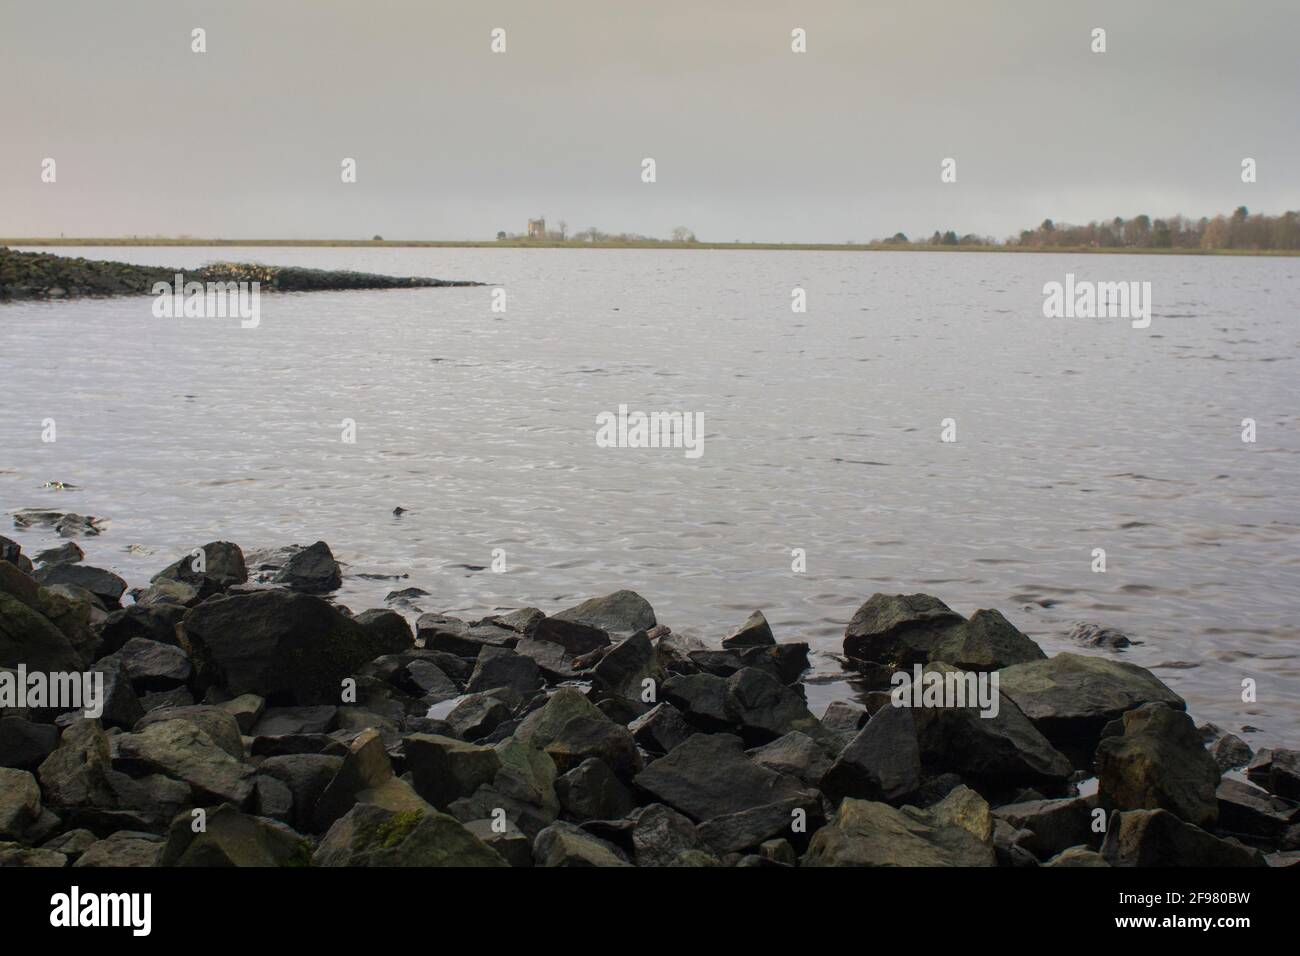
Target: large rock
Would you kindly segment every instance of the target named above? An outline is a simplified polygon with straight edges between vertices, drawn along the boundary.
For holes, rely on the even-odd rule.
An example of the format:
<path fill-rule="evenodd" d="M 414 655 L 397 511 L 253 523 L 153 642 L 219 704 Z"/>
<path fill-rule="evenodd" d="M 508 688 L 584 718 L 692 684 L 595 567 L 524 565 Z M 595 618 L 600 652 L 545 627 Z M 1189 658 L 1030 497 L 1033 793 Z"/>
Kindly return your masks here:
<path fill-rule="evenodd" d="M 1100 853 L 1111 866 L 1206 867 L 1233 866 L 1265 866 L 1263 854 L 1242 844 L 1234 839 L 1221 839 L 1163 809 L 1118 812 L 1112 813 Z"/>
<path fill-rule="evenodd" d="M 183 637 L 204 683 L 218 685 L 234 696 L 252 692 L 277 705 L 337 703 L 341 698 L 343 678 L 352 677 L 366 663 L 383 654 L 398 653 L 410 647 L 362 627 L 320 598 L 280 589 L 215 597 L 187 611 L 182 623 Z"/>
<path fill-rule="evenodd" d="M 1033 800 L 1004 805 L 993 810 L 993 814 L 1015 828 L 1026 832 L 1028 836 L 1019 843 L 1040 859 L 1045 860 L 1071 847 L 1092 843 L 1094 836 L 1091 827 L 1093 806 L 1087 798 L 1072 798 Z"/>
<path fill-rule="evenodd" d="M 309 546 L 295 551 L 273 577 L 272 582 L 306 593 L 321 594 L 337 590 L 342 584 L 341 570 L 328 545 L 323 541 L 318 541 Z"/>
<path fill-rule="evenodd" d="M 764 615 L 756 609 L 738 629 L 722 641 L 722 647 L 727 648 L 770 646 L 776 643 L 773 633 Z"/>
<path fill-rule="evenodd" d="M 195 833 L 192 814 L 181 814 L 172 823 L 159 858 L 159 865 L 186 867 L 279 867 L 308 865 L 311 858 L 311 844 L 287 827 L 259 817 L 243 814 L 227 803 L 205 811 L 204 830 Z"/>
<path fill-rule="evenodd" d="M 809 835 L 825 823 L 821 800 L 813 790 L 803 795 L 713 818 L 698 825 L 696 830 L 700 839 L 710 851 L 717 855 L 755 851 L 767 841 L 780 838 L 802 847 L 806 846 Z"/>
<path fill-rule="evenodd" d="M 1037 644 L 1017 629 L 998 610 L 977 610 L 963 627 L 945 630 L 930 652 L 930 659 L 947 663 L 959 668 L 970 670 L 996 670 L 1010 665 L 1046 659 L 1046 655 Z"/>
<path fill-rule="evenodd" d="M 610 636 L 605 630 L 576 621 L 562 619 L 558 617 L 547 617 L 540 621 L 532 633 L 532 638 L 537 641 L 551 643 L 560 647 L 571 657 L 586 655 L 611 645 Z"/>
<path fill-rule="evenodd" d="M 910 709 L 886 707 L 878 711 L 842 751 L 820 782 L 820 788 L 833 802 L 848 797 L 898 804 L 915 793 L 921 786 L 921 762 L 915 722 Z"/>
<path fill-rule="evenodd" d="M 38 820 L 42 812 L 41 792 L 36 779 L 30 772 L 9 768 L 0 768 L 0 840 L 17 840 Z"/>
<path fill-rule="evenodd" d="M 740 738 L 724 734 L 712 735 L 696 734 L 638 774 L 635 783 L 660 801 L 699 821 L 773 803 L 802 795 L 800 782 L 755 763 L 746 757 Z"/>
<path fill-rule="evenodd" d="M 344 761 L 342 757 L 324 754 L 284 754 L 267 757 L 258 767 L 258 779 L 267 778 L 278 781 L 288 789 L 291 797 L 291 810 L 288 820 L 295 828 L 303 832 L 310 830 L 319 799 L 336 776 Z"/>
<path fill-rule="evenodd" d="M 747 753 L 754 762 L 778 773 L 796 778 L 810 788 L 819 787 L 834 761 L 822 744 L 805 734 L 794 731 L 762 746 L 751 750 Z"/>
<path fill-rule="evenodd" d="M 1249 779 L 1277 796 L 1292 800 L 1300 800 L 1300 751 L 1281 749 L 1266 749 L 1260 751 L 1248 766 L 1246 772 Z"/>
<path fill-rule="evenodd" d="M 207 734 L 213 742 L 237 761 L 242 761 L 245 755 L 240 727 L 235 717 L 223 707 L 211 705 L 191 705 L 187 706 L 157 708 L 142 717 L 132 729 L 137 732 L 143 731 L 148 726 L 170 720 L 186 720 L 195 724 Z"/>
<path fill-rule="evenodd" d="M 442 652 L 466 658 L 476 658 L 485 646 L 513 648 L 520 642 L 520 635 L 515 631 L 491 624 L 471 626 L 460 620 L 439 614 L 425 613 L 418 618 L 416 624 L 416 642 L 424 649 Z"/>
<path fill-rule="evenodd" d="M 79 672 L 85 667 L 82 655 L 76 650 L 66 635 L 41 614 L 7 593 L 0 593 L 0 667 L 16 668 L 20 663 L 25 664 L 29 672 Z"/>
<path fill-rule="evenodd" d="M 122 662 L 133 685 L 140 691 L 168 689 L 187 682 L 192 674 L 192 667 L 189 657 L 181 648 L 143 638 L 133 638 L 124 644 L 115 656 Z"/>
<path fill-rule="evenodd" d="M 636 742 L 643 750 L 655 755 L 662 755 L 668 752 L 691 736 L 695 731 L 676 708 L 669 703 L 665 702 L 657 705 L 647 712 L 629 723 L 628 728 L 632 733 Z"/>
<path fill-rule="evenodd" d="M 107 608 L 117 607 L 126 588 L 126 583 L 121 577 L 109 571 L 78 563 L 59 563 L 45 566 L 36 572 L 35 577 L 38 582 L 47 587 L 61 585 L 82 588 L 101 600 Z"/>
<path fill-rule="evenodd" d="M 1185 710 L 1185 702 L 1150 672 L 1136 665 L 1097 657 L 1062 652 L 1051 659 L 1014 665 L 1000 671 L 1000 691 L 1015 703 L 1047 739 L 1055 744 L 1075 744 L 1095 748 L 1105 724 L 1146 703 L 1159 702 L 1178 710 Z"/>
<path fill-rule="evenodd" d="M 639 631 L 649 631 L 657 624 L 652 606 L 641 596 L 631 590 L 621 590 L 611 594 L 591 599 L 553 615 L 552 619 L 564 622 L 574 622 L 598 629 L 618 637 L 627 637 Z"/>
<path fill-rule="evenodd" d="M 466 690 L 471 693 L 483 692 L 500 687 L 510 687 L 523 693 L 536 690 L 544 684 L 538 664 L 530 657 L 518 653 L 512 649 L 489 646 L 485 646 L 479 652 L 474 670 L 466 686 Z"/>
<path fill-rule="evenodd" d="M 1205 749 L 1190 716 L 1161 704 L 1150 704 L 1124 714 L 1124 735 L 1102 739 L 1096 753 L 1099 803 L 1108 810 L 1165 809 L 1202 828 L 1212 828 L 1218 820 L 1218 805 L 1215 792 L 1220 780 L 1220 772 L 1213 758 Z"/>
<path fill-rule="evenodd" d="M 732 712 L 728 705 L 728 685 L 726 679 L 712 674 L 699 673 L 672 676 L 662 685 L 662 698 L 676 708 L 691 725 L 700 731 L 710 733 L 734 729 Z"/>
<path fill-rule="evenodd" d="M 1218 827 L 1220 831 L 1261 839 L 1273 844 L 1280 843 L 1288 829 L 1300 819 L 1300 806 L 1291 801 L 1275 796 L 1249 784 L 1230 779 L 1221 781 L 1216 790 L 1218 805 Z"/>
<path fill-rule="evenodd" d="M 767 743 L 795 730 L 815 737 L 823 734 L 820 723 L 810 712 L 802 695 L 770 675 L 755 668 L 744 667 L 726 679 L 724 710 L 729 722 L 740 727 L 742 735 L 752 745 Z"/>
<path fill-rule="evenodd" d="M 359 803 L 332 826 L 322 839 L 312 859 L 316 866 L 497 867 L 508 865 L 502 857 L 453 818 L 437 811 L 416 809 L 394 812 L 374 804 Z"/>
<path fill-rule="evenodd" d="M 46 801 L 60 807 L 101 806 L 111 804 L 113 797 L 106 778 L 111 769 L 111 752 L 108 737 L 94 720 L 77 720 L 64 729 L 58 746 L 41 764 L 37 773 Z"/>
<path fill-rule="evenodd" d="M 598 717 L 575 717 L 567 722 L 544 748 L 562 774 L 591 758 L 601 759 L 617 776 L 627 779 L 641 769 L 642 761 L 632 735 L 626 726 L 614 723 L 602 714 Z"/>
<path fill-rule="evenodd" d="M 54 725 L 37 723 L 20 717 L 0 717 L 0 766 L 34 771 L 52 752 L 58 744 L 59 732 Z"/>
<path fill-rule="evenodd" d="M 123 769 L 162 774 L 190 785 L 198 799 L 215 802 L 228 802 L 241 809 L 249 805 L 253 793 L 252 768 L 242 764 L 228 753 L 194 722 L 182 719 L 172 719 L 149 725 L 137 733 L 119 735 L 115 742 L 117 758 Z"/>
<path fill-rule="evenodd" d="M 995 866 L 996 859 L 987 825 L 987 803 L 983 808 L 985 817 L 981 822 L 977 810 L 981 800 L 965 787 L 960 787 L 933 808 L 924 811 L 911 807 L 896 809 L 886 804 L 849 798 L 843 800 L 831 820 L 815 833 L 801 864 L 805 866 L 871 866 L 944 867 Z"/>
<path fill-rule="evenodd" d="M 638 813 L 633 824 L 631 834 L 635 861 L 638 866 L 661 867 L 675 865 L 683 853 L 708 850 L 697 832 L 695 824 L 689 819 L 671 808 L 660 804 L 652 804 Z"/>
<path fill-rule="evenodd" d="M 247 582 L 248 574 L 242 550 L 234 542 L 214 541 L 202 546 L 202 561 L 191 552 L 156 575 L 152 580 L 156 582 L 163 580 L 184 582 L 195 588 L 200 600 L 224 591 L 233 586 Z"/>
<path fill-rule="evenodd" d="M 634 797 L 603 760 L 590 758 L 557 778 L 555 788 L 560 805 L 568 817 L 577 821 L 612 819 L 624 817 L 637 806 Z"/>
<path fill-rule="evenodd" d="M 652 701 L 657 699 L 658 689 L 664 678 L 656 653 L 645 632 L 638 632 L 610 648 L 596 665 L 592 672 L 593 687 L 603 696 L 622 698 L 637 701 L 645 700 L 647 687 L 653 691 Z"/>
<path fill-rule="evenodd" d="M 416 792 L 435 807 L 443 810 L 455 799 L 473 794 L 477 788 L 494 780 L 501 765 L 498 753 L 491 747 L 468 743 L 444 736 L 428 734 L 412 734 L 404 740 L 406 766 L 410 770 Z"/>
<path fill-rule="evenodd" d="M 931 650 L 939 642 L 964 628 L 964 620 L 939 599 L 926 594 L 892 595 L 877 593 L 860 607 L 846 628 L 843 646 L 844 655 L 851 660 L 873 662 L 894 666 L 907 666 L 932 661 Z"/>
<path fill-rule="evenodd" d="M 570 823 L 559 821 L 547 827 L 538 834 L 534 843 L 534 865 L 545 867 L 582 867 L 631 866 L 624 853 L 614 845 L 595 836 Z"/>
<path fill-rule="evenodd" d="M 576 687 L 561 687 L 552 694 L 544 705 L 528 714 L 514 733 L 514 738 L 538 749 L 544 749 L 556 740 L 568 722 L 578 717 L 596 720 L 607 720 L 598 708 Z"/>

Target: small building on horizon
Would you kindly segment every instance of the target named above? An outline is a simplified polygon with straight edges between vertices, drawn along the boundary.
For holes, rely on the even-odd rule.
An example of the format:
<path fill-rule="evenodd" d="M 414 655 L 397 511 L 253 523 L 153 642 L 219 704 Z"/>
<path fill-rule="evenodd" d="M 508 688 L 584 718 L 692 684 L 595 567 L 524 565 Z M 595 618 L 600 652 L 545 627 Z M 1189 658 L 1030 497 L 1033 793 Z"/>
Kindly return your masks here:
<path fill-rule="evenodd" d="M 546 225 L 544 217 L 537 219 L 529 219 L 527 233 L 529 239 L 546 239 Z"/>

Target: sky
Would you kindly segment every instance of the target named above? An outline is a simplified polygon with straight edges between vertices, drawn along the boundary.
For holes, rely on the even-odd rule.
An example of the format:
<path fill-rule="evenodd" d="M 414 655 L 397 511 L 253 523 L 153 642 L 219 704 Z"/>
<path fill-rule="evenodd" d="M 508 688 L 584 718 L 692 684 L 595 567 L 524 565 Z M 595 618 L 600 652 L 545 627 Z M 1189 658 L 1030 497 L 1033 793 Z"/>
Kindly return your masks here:
<path fill-rule="evenodd" d="M 249 238 L 491 239 L 498 231 L 523 232 L 529 219 L 664 237 L 681 225 L 708 241 L 862 242 L 903 231 L 914 239 L 942 229 L 1005 238 L 1047 219 L 1076 223 L 1119 216 L 1211 215 L 1243 205 L 1268 214 L 1300 207 L 1300 4 L 1293 0 L 1088 0 L 652 0 L 364 0 L 40 0 L 0 0 L 0 236 L 179 236 Z M 1257 182 L 1240 181 L 1244 157 L 1256 159 Z M 956 182 L 940 182 L 941 162 L 956 159 Z M 1106 30 L 1106 53 L 1092 52 L 1094 27 Z M 794 29 L 806 30 L 806 53 L 791 51 Z M 195 28 L 206 31 L 206 53 L 191 51 Z M 346 158 L 356 160 L 356 182 L 341 181 Z M 495 28 L 505 30 L 505 53 L 490 49 Z M 655 183 L 641 181 L 646 157 L 655 159 Z M 55 182 L 41 181 L 46 158 L 55 159 Z"/>

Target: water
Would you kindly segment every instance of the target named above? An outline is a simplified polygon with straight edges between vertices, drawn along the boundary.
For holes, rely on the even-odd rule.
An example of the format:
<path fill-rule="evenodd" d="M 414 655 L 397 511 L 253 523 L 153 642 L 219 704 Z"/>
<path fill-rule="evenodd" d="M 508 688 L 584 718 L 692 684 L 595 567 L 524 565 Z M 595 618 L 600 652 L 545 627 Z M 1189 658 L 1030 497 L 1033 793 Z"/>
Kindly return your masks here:
<path fill-rule="evenodd" d="M 624 586 L 642 592 L 669 626 L 715 643 L 759 607 L 781 640 L 810 640 L 818 673 L 833 676 L 845 622 L 873 591 L 930 591 L 963 613 L 995 606 L 1052 653 L 1072 648 L 1063 635 L 1079 619 L 1119 628 L 1142 642 L 1120 656 L 1150 668 L 1188 700 L 1194 716 L 1246 734 L 1252 745 L 1299 744 L 1300 440 L 1296 402 L 1300 259 L 975 254 L 461 249 L 76 249 L 72 250 L 83 256 L 192 267 L 215 258 L 480 280 L 507 290 L 507 313 L 491 313 L 491 287 L 263 296 L 261 328 L 244 331 L 236 320 L 154 319 L 149 298 L 0 305 L 0 511 L 41 506 L 110 518 L 106 534 L 81 541 L 90 563 L 114 569 L 134 586 L 198 543 L 222 537 L 249 549 L 326 539 L 349 570 L 339 600 L 360 611 L 400 586 L 424 587 L 423 608 L 471 617 L 530 603 L 551 611 Z M 1119 319 L 1044 319 L 1042 285 L 1070 272 L 1085 280 L 1151 280 L 1156 314 L 1147 331 Z M 619 407 L 704 413 L 704 456 L 691 461 L 680 450 L 598 449 L 595 415 Z M 833 681 L 810 688 L 818 706 L 850 689 Z M 31 553 L 56 539 L 4 529 Z M 509 572 L 473 571 L 500 548 Z M 791 312 L 793 287 L 807 289 L 808 313 Z M 939 442 L 942 419 L 956 419 L 957 443 Z M 1258 442 L 1241 442 L 1242 418 L 1258 421 Z M 58 442 L 40 442 L 42 419 L 56 419 Z M 1258 702 L 1241 702 L 1243 677 L 1258 682 Z M 356 420 L 357 444 L 340 442 L 342 420 Z M 807 573 L 792 573 L 792 548 L 806 549 Z M 1107 573 L 1092 572 L 1093 548 L 1106 549 Z M 77 491 L 43 490 L 44 481 L 71 482 Z"/>

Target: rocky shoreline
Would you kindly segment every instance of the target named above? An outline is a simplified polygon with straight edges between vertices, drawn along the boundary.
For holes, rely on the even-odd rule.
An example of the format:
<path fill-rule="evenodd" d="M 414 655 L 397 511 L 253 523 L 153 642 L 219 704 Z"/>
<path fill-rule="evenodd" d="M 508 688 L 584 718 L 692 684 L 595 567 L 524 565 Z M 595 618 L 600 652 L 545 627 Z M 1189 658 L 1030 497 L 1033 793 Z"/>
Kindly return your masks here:
<path fill-rule="evenodd" d="M 0 301 L 14 299 L 53 299 L 93 296 L 150 295 L 156 283 L 174 284 L 177 275 L 184 275 L 184 282 L 260 282 L 262 291 L 295 292 L 310 291 L 479 286 L 478 282 L 415 277 L 397 277 L 367 273 L 239 263 L 217 263 L 191 270 L 135 265 L 111 261 L 19 251 L 0 246 Z"/>
<path fill-rule="evenodd" d="M 1300 862 L 1300 752 L 1280 749 L 1254 754 L 1240 738 L 1192 721 L 1181 698 L 1146 669 L 1100 656 L 1045 653 L 995 610 L 961 617 L 931 595 L 872 595 L 845 628 L 843 662 L 871 689 L 814 717 L 804 699 L 808 644 L 778 640 L 759 611 L 713 648 L 675 633 L 632 591 L 622 590 L 555 613 L 527 607 L 472 622 L 423 612 L 413 626 L 396 609 L 428 595 L 413 588 L 388 594 L 387 607 L 355 613 L 329 600 L 342 581 L 339 565 L 325 542 L 248 555 L 231 542 L 212 542 L 177 560 L 140 588 L 86 563 L 74 539 L 100 529 L 93 517 L 20 511 L 16 527 L 54 527 L 68 542 L 30 559 L 16 542 L 0 536 L 0 687 L 19 672 L 93 672 L 104 680 L 99 718 L 37 700 L 0 708 L 0 866 L 131 866 L 1290 866 Z M 890 684 L 901 670 L 943 679 L 978 674 L 992 683 L 997 706 L 896 706 Z"/>

